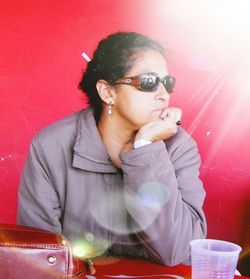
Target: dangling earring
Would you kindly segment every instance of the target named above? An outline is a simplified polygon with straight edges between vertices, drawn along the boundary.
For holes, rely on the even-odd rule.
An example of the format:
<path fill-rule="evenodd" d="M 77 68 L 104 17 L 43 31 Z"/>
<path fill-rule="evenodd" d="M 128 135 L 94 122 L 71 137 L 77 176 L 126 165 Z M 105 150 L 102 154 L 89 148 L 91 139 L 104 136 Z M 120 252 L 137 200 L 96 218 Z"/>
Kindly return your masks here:
<path fill-rule="evenodd" d="M 111 116 L 112 116 L 112 103 L 110 101 L 108 109 L 108 115 Z"/>

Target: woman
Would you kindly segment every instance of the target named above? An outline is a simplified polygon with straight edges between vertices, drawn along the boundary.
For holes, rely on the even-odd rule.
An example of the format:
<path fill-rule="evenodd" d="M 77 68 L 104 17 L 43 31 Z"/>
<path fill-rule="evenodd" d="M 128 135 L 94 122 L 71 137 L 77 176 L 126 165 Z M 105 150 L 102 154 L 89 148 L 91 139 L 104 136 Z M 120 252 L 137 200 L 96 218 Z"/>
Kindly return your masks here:
<path fill-rule="evenodd" d="M 172 265 L 189 262 L 189 241 L 196 238 L 204 238 L 206 234 L 206 222 L 202 209 L 205 193 L 199 178 L 200 159 L 195 141 L 181 128 L 177 127 L 181 119 L 181 109 L 169 107 L 169 99 L 174 87 L 175 79 L 168 73 L 163 47 L 158 43 L 142 35 L 131 32 L 120 32 L 109 36 L 100 42 L 84 74 L 79 86 L 89 97 L 90 107 L 44 129 L 34 137 L 20 183 L 19 196 L 18 223 L 29 226 L 35 226 L 51 231 L 62 233 L 72 241 L 73 245 L 82 245 L 86 257 L 101 255 L 127 256 L 149 258 L 167 265 Z"/>

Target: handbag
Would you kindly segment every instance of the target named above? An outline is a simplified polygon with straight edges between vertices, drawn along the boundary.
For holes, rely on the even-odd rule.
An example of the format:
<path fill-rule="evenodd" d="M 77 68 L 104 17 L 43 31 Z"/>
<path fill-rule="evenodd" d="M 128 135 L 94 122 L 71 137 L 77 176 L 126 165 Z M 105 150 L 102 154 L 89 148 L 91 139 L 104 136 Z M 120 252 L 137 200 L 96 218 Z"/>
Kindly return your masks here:
<path fill-rule="evenodd" d="M 0 279 L 47 279 L 86 278 L 84 275 L 85 271 L 85 264 L 82 260 L 74 258 L 71 251 L 70 242 L 62 235 L 35 228 L 8 224 L 0 224 Z"/>

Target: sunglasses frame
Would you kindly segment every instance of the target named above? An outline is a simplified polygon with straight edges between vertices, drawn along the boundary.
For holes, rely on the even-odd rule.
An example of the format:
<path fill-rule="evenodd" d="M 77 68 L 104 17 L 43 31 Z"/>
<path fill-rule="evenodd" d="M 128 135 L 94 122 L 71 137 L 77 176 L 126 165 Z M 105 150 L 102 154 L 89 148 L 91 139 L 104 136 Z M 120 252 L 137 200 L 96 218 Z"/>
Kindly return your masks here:
<path fill-rule="evenodd" d="M 164 76 L 166 77 L 160 78 L 159 75 L 153 72 L 148 72 L 150 73 L 142 73 L 136 76 L 129 77 L 125 77 L 120 79 L 115 82 L 115 84 L 121 84 L 130 85 L 135 87 L 141 91 L 146 92 L 156 92 L 159 87 L 160 83 L 162 83 L 167 92 L 170 94 L 173 92 L 173 87 L 174 89 L 176 79 L 173 76 L 169 75 Z M 156 78 L 157 82 L 156 88 L 153 90 L 146 90 L 140 86 L 143 80 L 143 77 L 148 76 L 146 77 L 150 76 L 150 75 Z"/>

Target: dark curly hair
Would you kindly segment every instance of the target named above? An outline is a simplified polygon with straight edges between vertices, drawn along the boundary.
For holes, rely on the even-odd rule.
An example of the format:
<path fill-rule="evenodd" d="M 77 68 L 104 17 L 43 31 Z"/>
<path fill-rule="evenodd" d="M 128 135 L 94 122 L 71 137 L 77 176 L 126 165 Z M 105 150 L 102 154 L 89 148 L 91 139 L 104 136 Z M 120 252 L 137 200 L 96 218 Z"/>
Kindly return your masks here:
<path fill-rule="evenodd" d="M 119 79 L 125 76 L 130 70 L 132 68 L 135 61 L 135 55 L 140 52 L 146 50 L 154 50 L 160 52 L 164 57 L 165 49 L 161 44 L 143 35 L 133 32 L 119 32 L 111 35 L 100 41 L 97 48 L 94 53 L 93 58 L 88 64 L 85 73 L 84 73 L 80 82 L 78 88 L 85 92 L 88 97 L 88 102 L 93 108 L 96 121 L 98 122 L 102 111 L 102 102 L 99 96 L 96 88 L 96 84 L 98 80 L 102 79 L 108 82 L 112 85 Z"/>

